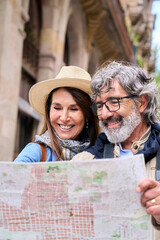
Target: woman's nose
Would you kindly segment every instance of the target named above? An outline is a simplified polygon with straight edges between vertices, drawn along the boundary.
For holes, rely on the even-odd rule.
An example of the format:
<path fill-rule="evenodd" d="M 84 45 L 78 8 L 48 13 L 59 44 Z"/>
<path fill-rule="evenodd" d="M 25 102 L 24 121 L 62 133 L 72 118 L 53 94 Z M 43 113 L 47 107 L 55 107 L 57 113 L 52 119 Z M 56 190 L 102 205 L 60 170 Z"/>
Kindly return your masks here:
<path fill-rule="evenodd" d="M 68 111 L 62 111 L 60 118 L 62 121 L 66 121 L 70 118 L 69 117 Z"/>

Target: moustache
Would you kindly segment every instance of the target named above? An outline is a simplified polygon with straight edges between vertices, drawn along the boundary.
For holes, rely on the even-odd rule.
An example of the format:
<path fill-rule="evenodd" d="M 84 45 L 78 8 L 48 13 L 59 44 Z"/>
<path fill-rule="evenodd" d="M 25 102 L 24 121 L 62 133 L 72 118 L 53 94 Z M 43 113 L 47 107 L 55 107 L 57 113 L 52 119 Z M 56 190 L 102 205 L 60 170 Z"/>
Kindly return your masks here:
<path fill-rule="evenodd" d="M 119 117 L 110 117 L 106 119 L 104 119 L 101 121 L 104 127 L 105 125 L 107 127 L 109 122 L 120 122 L 124 119 L 123 118 L 122 116 L 117 116 Z"/>

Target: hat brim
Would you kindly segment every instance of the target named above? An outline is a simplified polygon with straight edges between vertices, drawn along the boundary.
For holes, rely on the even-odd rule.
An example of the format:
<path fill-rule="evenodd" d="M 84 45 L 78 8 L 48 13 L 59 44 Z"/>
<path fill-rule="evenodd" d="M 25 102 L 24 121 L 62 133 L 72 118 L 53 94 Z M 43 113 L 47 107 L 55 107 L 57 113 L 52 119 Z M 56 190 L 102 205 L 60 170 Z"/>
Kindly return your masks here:
<path fill-rule="evenodd" d="M 88 94 L 91 94 L 90 83 L 90 81 L 88 80 L 83 79 L 67 78 L 64 78 L 60 79 L 51 79 L 40 82 L 32 86 L 29 92 L 29 101 L 31 105 L 39 114 L 44 115 L 45 113 L 45 104 L 49 93 L 54 89 L 61 87 L 71 87 L 79 89 L 83 91 Z"/>

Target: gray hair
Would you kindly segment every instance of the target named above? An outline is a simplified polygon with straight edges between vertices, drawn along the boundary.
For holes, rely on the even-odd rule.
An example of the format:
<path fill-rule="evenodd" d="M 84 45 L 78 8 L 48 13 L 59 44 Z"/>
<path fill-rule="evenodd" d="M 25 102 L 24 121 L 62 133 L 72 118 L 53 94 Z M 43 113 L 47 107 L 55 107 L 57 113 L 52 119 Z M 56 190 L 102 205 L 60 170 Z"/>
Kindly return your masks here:
<path fill-rule="evenodd" d="M 154 124 L 155 122 L 159 122 L 158 115 L 157 117 L 158 111 L 158 96 L 159 94 L 157 86 L 155 82 L 154 83 L 152 77 L 147 77 L 147 76 L 144 70 L 143 70 L 138 66 L 127 63 L 120 63 L 114 61 L 105 66 L 102 66 L 94 75 L 91 82 L 92 98 L 93 102 L 95 102 L 96 98 L 100 95 L 101 91 L 101 90 L 105 85 L 108 89 L 109 88 L 109 84 L 110 82 L 115 80 L 115 77 L 119 82 L 120 84 L 123 88 L 128 94 L 129 95 L 133 95 L 137 97 L 136 99 L 140 96 L 144 94 L 146 94 L 148 99 L 148 104 L 145 110 L 142 115 L 144 121 L 148 124 Z M 137 99 L 133 101 L 137 102 Z"/>

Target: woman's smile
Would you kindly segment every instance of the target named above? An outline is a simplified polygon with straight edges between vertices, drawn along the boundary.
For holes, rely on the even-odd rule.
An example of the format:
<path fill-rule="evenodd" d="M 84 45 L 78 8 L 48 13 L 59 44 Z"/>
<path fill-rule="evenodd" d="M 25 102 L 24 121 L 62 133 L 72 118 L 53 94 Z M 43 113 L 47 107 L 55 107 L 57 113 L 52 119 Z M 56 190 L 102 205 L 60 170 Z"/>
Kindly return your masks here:
<path fill-rule="evenodd" d="M 61 88 L 54 92 L 52 96 L 52 101 L 50 111 L 50 121 L 53 128 L 61 139 L 78 139 L 79 136 L 84 127 L 85 123 L 85 118 L 83 113 L 81 109 L 77 104 L 71 94 L 63 88 Z"/>

